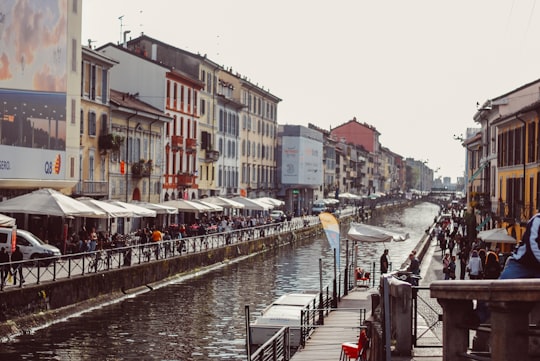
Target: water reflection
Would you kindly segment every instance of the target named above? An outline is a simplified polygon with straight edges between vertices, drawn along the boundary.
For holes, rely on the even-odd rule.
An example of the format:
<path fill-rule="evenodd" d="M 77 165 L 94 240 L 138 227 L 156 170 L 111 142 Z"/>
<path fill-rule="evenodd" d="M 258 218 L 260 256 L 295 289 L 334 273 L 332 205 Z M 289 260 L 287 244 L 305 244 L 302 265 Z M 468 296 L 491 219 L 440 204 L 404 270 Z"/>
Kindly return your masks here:
<path fill-rule="evenodd" d="M 205 360 L 212 358 L 223 360 L 245 360 L 245 324 L 244 307 L 249 304 L 252 317 L 256 317 L 268 304 L 282 294 L 303 289 L 319 289 L 319 257 L 324 261 L 323 285 L 329 284 L 333 275 L 333 254 L 326 239 L 315 239 L 311 244 L 295 248 L 289 247 L 273 250 L 237 263 L 225 264 L 216 271 L 204 273 L 199 276 L 174 282 L 169 285 L 87 313 L 38 331 L 33 334 L 22 336 L 0 348 L 0 359 L 5 360 Z M 385 214 L 384 220 L 373 220 L 373 224 L 410 233 L 410 240 L 383 244 L 374 243 L 364 244 L 359 248 L 360 263 L 368 264 L 377 259 L 385 246 L 390 249 L 390 257 L 394 265 L 404 262 L 408 253 L 416 244 L 438 210 L 436 206 L 426 203 L 410 209 Z"/>

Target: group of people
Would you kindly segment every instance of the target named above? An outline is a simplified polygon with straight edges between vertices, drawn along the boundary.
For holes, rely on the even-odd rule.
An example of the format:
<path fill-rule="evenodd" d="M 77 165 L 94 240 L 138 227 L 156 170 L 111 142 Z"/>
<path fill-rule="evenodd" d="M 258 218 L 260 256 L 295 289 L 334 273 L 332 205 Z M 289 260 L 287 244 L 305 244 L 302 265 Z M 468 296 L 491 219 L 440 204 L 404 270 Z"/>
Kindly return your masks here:
<path fill-rule="evenodd" d="M 459 279 L 465 279 L 468 273 L 468 278 L 473 280 L 478 279 L 497 279 L 501 274 L 503 263 L 499 256 L 499 250 L 495 249 L 491 250 L 487 248 L 483 241 L 477 238 L 472 239 L 464 234 L 465 229 L 463 219 L 457 212 L 452 211 L 452 217 L 440 220 L 433 229 L 430 236 L 436 239 L 441 251 L 442 262 L 443 266 L 442 271 L 445 280 L 455 279 L 459 277 L 456 273 L 458 260 L 460 268 Z"/>
<path fill-rule="evenodd" d="M 21 251 L 19 246 L 16 246 L 15 251 L 10 255 L 4 246 L 0 248 L 0 275 L 1 289 L 11 277 L 13 281 L 13 285 L 17 285 L 17 275 L 21 286 L 25 281 L 23 275 L 22 265 L 18 262 L 23 260 L 23 255 Z"/>

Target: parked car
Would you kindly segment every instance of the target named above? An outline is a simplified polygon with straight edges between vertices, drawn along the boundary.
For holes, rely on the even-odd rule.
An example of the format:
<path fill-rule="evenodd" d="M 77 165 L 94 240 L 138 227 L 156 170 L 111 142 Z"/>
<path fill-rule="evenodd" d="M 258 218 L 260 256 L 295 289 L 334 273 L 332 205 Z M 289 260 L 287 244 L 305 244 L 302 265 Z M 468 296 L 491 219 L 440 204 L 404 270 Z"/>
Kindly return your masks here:
<path fill-rule="evenodd" d="M 322 203 L 314 203 L 312 209 L 312 213 L 313 215 L 317 215 L 321 213 L 321 212 L 325 212 L 328 211 L 326 204 Z"/>
<path fill-rule="evenodd" d="M 270 217 L 275 221 L 281 221 L 287 218 L 284 212 L 280 210 L 272 210 L 270 214 Z"/>
<path fill-rule="evenodd" d="M 23 260 L 25 260 L 56 256 L 60 256 L 61 252 L 57 247 L 47 244 L 30 232 L 22 229 L 16 229 L 16 245 L 19 246 L 23 256 Z M 0 227 L 0 248 L 3 247 L 11 254 L 11 242 L 13 229 L 11 228 Z"/>

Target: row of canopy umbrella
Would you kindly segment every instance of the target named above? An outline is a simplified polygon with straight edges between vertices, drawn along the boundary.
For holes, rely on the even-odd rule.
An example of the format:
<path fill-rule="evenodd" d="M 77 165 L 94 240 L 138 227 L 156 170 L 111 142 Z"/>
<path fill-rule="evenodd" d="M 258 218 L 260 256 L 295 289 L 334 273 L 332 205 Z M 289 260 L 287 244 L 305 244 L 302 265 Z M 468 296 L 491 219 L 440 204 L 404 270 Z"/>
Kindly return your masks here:
<path fill-rule="evenodd" d="M 380 198 L 385 196 L 385 193 L 379 192 L 374 192 L 367 196 L 362 196 L 347 192 L 343 192 L 345 193 L 339 193 L 338 198 L 350 200 L 372 199 Z"/>
<path fill-rule="evenodd" d="M 0 213 L 23 213 L 67 217 L 109 218 L 126 217 L 154 217 L 158 214 L 175 214 L 179 212 L 204 212 L 221 211 L 225 208 L 233 208 L 265 211 L 284 204 L 282 201 L 267 197 L 252 199 L 238 197 L 231 199 L 220 197 L 209 197 L 199 200 L 186 200 L 182 199 L 172 200 L 159 204 L 144 202 L 137 202 L 129 203 L 113 200 L 98 200 L 87 197 L 73 198 L 52 189 L 45 188 L 4 201 L 0 203 Z M 0 225 L 9 226 L 14 224 L 14 219 L 0 214 Z"/>

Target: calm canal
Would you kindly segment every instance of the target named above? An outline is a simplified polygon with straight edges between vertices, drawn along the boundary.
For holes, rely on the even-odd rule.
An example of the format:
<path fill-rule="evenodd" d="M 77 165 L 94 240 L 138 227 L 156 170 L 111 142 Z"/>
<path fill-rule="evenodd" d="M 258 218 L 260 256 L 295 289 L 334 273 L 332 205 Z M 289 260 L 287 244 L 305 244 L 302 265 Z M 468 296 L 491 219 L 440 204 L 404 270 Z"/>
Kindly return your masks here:
<path fill-rule="evenodd" d="M 211 271 L 177 280 L 163 287 L 124 299 L 119 302 L 89 311 L 0 345 L 0 360 L 246 360 L 244 306 L 249 305 L 253 319 L 265 307 L 280 295 L 297 290 L 318 289 L 319 282 L 318 265 L 320 257 L 325 267 L 323 283 L 329 285 L 333 274 L 332 254 L 327 241 L 323 238 L 301 247 L 276 250 L 235 263 L 228 264 Z M 399 268 L 438 212 L 438 207 L 429 203 L 423 203 L 412 208 L 388 213 L 381 219 L 372 219 L 372 224 L 385 226 L 390 229 L 409 233 L 410 240 L 383 244 L 375 243 L 361 245 L 359 252 L 361 265 L 368 265 L 378 260 L 384 246 L 390 249 L 390 256 L 394 269 Z"/>

